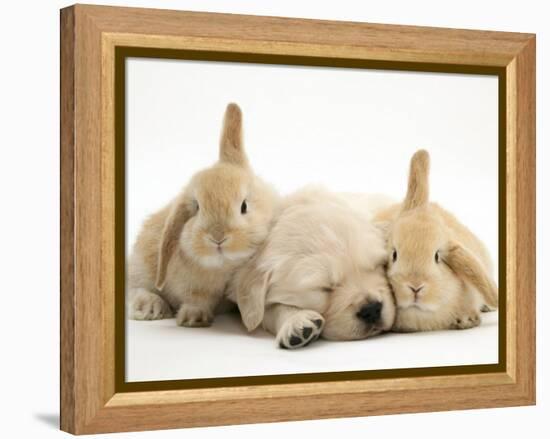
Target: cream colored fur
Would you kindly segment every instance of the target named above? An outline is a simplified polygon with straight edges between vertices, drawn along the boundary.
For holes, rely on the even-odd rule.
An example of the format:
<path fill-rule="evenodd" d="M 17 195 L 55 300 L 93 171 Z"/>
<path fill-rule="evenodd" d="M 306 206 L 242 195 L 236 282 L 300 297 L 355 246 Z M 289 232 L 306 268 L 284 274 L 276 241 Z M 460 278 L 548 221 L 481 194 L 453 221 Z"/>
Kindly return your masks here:
<path fill-rule="evenodd" d="M 408 190 L 404 201 L 378 213 L 374 219 L 387 223 L 389 264 L 387 274 L 395 294 L 397 305 L 397 315 L 393 329 L 397 331 L 415 331 L 445 329 L 462 329 L 480 325 L 480 309 L 485 307 L 496 308 L 498 304 L 498 290 L 492 278 L 493 267 L 488 251 L 480 240 L 451 214 L 437 204 L 429 202 L 429 154 L 421 149 L 411 159 Z"/>
<path fill-rule="evenodd" d="M 220 304 L 228 283 L 236 268 L 250 258 L 266 237 L 277 209 L 278 197 L 273 189 L 256 176 L 250 168 L 242 143 L 242 116 L 238 105 L 229 104 L 226 111 L 220 144 L 220 159 L 215 165 L 194 175 L 188 184 L 172 202 L 145 221 L 133 249 L 128 265 L 129 317 L 140 320 L 159 319 L 169 317 L 176 313 L 177 324 L 185 326 L 207 326 L 211 324 L 216 308 Z"/>
<path fill-rule="evenodd" d="M 395 305 L 383 268 L 386 258 L 383 233 L 370 222 L 375 210 L 368 208 L 368 197 L 355 195 L 339 195 L 315 188 L 306 188 L 284 199 L 282 211 L 260 251 L 245 265 L 239 269 L 230 289 L 233 299 L 237 301 L 245 326 L 251 331 L 261 324 L 267 330 L 276 335 L 278 343 L 284 348 L 296 348 L 306 345 L 321 335 L 325 338 L 335 340 L 362 339 L 390 329 L 394 321 Z M 380 320 L 373 324 L 367 324 L 356 315 L 366 304 L 380 302 L 382 306 Z M 376 207 L 385 202 L 380 196 L 371 200 Z"/>

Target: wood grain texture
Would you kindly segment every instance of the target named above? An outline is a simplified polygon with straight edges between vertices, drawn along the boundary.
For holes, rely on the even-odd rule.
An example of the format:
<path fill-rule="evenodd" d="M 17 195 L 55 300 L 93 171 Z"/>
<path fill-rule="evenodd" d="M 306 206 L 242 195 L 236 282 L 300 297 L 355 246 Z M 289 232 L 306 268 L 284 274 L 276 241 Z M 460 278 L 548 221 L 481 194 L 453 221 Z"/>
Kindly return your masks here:
<path fill-rule="evenodd" d="M 105 370 L 102 364 L 112 360 L 112 354 L 105 350 L 106 329 L 109 325 L 103 320 L 106 316 L 101 286 L 102 275 L 101 268 L 102 247 L 101 234 L 101 172 L 100 167 L 101 141 L 101 44 L 99 31 L 85 14 L 79 13 L 78 8 L 67 8 L 61 11 L 62 49 L 61 70 L 71 70 L 62 76 L 61 130 L 68 133 L 61 139 L 62 174 L 67 174 L 61 185 L 62 201 L 62 212 L 68 212 L 61 217 L 61 235 L 62 249 L 67 248 L 61 263 L 62 389 L 62 395 L 73 396 L 72 404 L 66 403 L 62 396 L 61 424 L 64 431 L 79 432 L 96 417 L 96 413 L 113 394 L 106 395 L 104 382 Z"/>
<path fill-rule="evenodd" d="M 460 388 L 441 389 L 431 388 L 420 390 L 400 390 L 376 392 L 301 395 L 301 389 L 298 385 L 293 396 L 237 399 L 233 400 L 222 399 L 215 401 L 195 402 L 183 404 L 172 404 L 161 402 L 154 405 L 130 405 L 110 407 L 99 412 L 93 424 L 86 427 L 85 433 L 117 431 L 126 431 L 218 425 L 285 421 L 292 420 L 366 416 L 396 413 L 404 413 L 511 406 L 529 404 L 529 400 L 521 398 L 517 393 L 501 386 L 490 386 L 466 389 Z"/>
<path fill-rule="evenodd" d="M 87 433 L 368 415 L 533 404 L 535 396 L 535 165 L 535 43 L 533 35 L 523 34 L 354 23 L 78 5 L 61 11 L 61 364 L 61 429 L 77 434 Z M 149 392 L 115 393 L 114 376 L 114 277 L 114 162 L 114 53 L 117 46 L 148 47 L 391 61 L 498 67 L 506 70 L 507 239 L 507 372 L 486 374 L 275 385 Z"/>
<path fill-rule="evenodd" d="M 76 325 L 76 390 L 77 394 L 76 405 L 77 412 L 76 425 L 77 430 L 94 419 L 100 407 L 104 404 L 103 391 L 104 357 L 109 355 L 104 348 L 105 311 L 103 307 L 101 260 L 102 256 L 101 239 L 101 128 L 101 50 L 98 32 L 91 19 L 86 14 L 82 14 L 76 9 L 76 104 L 76 137 L 75 158 L 76 192 L 75 203 L 76 240 L 76 308 L 77 312 Z"/>
<path fill-rule="evenodd" d="M 75 67 L 74 51 L 75 47 L 74 9 L 66 9 L 61 12 L 60 28 L 61 32 L 60 71 L 60 174 L 60 219 L 61 225 L 60 235 L 61 239 L 60 246 L 60 309 L 61 313 L 60 334 L 61 347 L 60 352 L 60 380 L 61 428 L 66 431 L 75 431 L 75 426 L 75 314 L 76 308 L 75 303 L 74 268 L 75 257 L 74 244 L 75 233 L 74 226 L 74 203 L 75 189 L 74 185 L 75 111 L 74 103 L 75 99 L 74 81 Z"/>
<path fill-rule="evenodd" d="M 506 227 L 506 299 L 507 357 L 507 372 L 515 381 L 517 366 L 516 362 L 517 330 L 517 305 L 515 293 L 517 274 L 517 206 L 517 184 L 516 180 L 517 160 L 517 85 L 516 60 L 514 60 L 506 67 L 506 160 L 507 164 L 506 175 L 506 206 L 507 210 Z"/>
<path fill-rule="evenodd" d="M 499 373 L 489 373 L 485 374 L 479 374 L 455 376 L 450 381 L 449 376 L 425 377 L 419 380 L 412 380 L 408 378 L 401 378 L 355 381 L 350 386 L 350 382 L 339 381 L 328 383 L 313 383 L 300 385 L 300 396 L 353 394 L 371 392 L 401 391 L 437 388 L 441 389 L 465 386 L 475 386 L 479 388 L 513 383 L 512 379 L 505 374 Z M 202 389 L 187 391 L 174 390 L 168 391 L 117 393 L 108 403 L 108 407 L 125 407 L 135 405 L 170 404 L 184 404 L 192 402 L 212 402 L 227 399 L 228 395 L 233 400 L 293 397 L 296 393 L 296 385 L 291 384 L 272 386 L 259 386 L 224 388 Z"/>
<path fill-rule="evenodd" d="M 515 354 L 517 382 L 521 384 L 524 391 L 534 403 L 535 399 L 535 379 L 536 355 L 535 351 L 536 323 L 536 278 L 535 274 L 536 260 L 536 119 L 536 61 L 536 40 L 532 37 L 515 59 L 516 109 L 515 115 L 516 187 L 516 218 L 515 243 L 516 283 L 514 287 L 515 297 L 516 324 L 515 329 L 517 342 Z"/>
<path fill-rule="evenodd" d="M 101 82 L 102 86 L 101 93 L 101 121 L 102 125 L 101 138 L 101 229 L 102 267 L 101 288 L 103 308 L 103 348 L 107 354 L 103 359 L 103 401 L 107 402 L 115 392 L 115 362 L 113 357 L 115 350 L 115 330 L 113 322 L 115 321 L 115 288 L 114 284 L 115 272 L 115 223 L 115 199 L 113 195 L 115 190 L 115 162 L 114 85 L 114 74 L 115 46 L 102 41 L 101 68 Z"/>
<path fill-rule="evenodd" d="M 138 36 L 147 36 L 150 45 L 160 40 L 150 37 L 171 38 L 184 36 L 190 38 L 204 38 L 218 42 L 235 42 L 235 51 L 255 42 L 261 43 L 266 54 L 282 48 L 286 52 L 293 47 L 321 51 L 329 56 L 343 57 L 349 54 L 370 59 L 502 66 L 506 66 L 525 43 L 526 34 L 409 26 L 405 26 L 269 17 L 146 9 L 78 5 L 103 31 Z M 308 52 L 310 56 L 316 53 Z"/>

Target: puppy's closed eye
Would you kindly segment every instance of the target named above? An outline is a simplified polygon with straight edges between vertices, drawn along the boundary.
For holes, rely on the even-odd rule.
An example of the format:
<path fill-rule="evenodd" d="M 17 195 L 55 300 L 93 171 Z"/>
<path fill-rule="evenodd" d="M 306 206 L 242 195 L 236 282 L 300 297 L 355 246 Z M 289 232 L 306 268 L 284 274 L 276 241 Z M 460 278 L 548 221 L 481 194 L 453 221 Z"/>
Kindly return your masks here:
<path fill-rule="evenodd" d="M 334 292 L 334 288 L 332 287 L 328 287 L 326 286 L 321 288 L 321 291 L 328 293 L 332 293 Z"/>

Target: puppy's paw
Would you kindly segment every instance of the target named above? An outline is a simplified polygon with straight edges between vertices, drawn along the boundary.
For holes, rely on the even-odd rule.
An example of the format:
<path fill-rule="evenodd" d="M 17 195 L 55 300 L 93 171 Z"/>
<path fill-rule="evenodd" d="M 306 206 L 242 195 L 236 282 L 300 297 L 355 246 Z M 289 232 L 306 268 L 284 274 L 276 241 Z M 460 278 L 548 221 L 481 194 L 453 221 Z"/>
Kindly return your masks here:
<path fill-rule="evenodd" d="M 213 320 L 213 315 L 211 311 L 196 305 L 192 305 L 183 303 L 180 307 L 176 317 L 176 321 L 179 326 L 190 327 L 207 327 L 211 325 Z"/>
<path fill-rule="evenodd" d="M 172 311 L 170 307 L 163 298 L 156 294 L 146 290 L 142 290 L 137 292 L 130 304 L 129 310 L 130 318 L 137 320 L 158 320 L 172 317 Z"/>
<path fill-rule="evenodd" d="M 467 329 L 475 327 L 480 325 L 481 321 L 480 315 L 476 313 L 472 313 L 470 314 L 466 314 L 457 318 L 451 325 L 451 329 Z"/>
<path fill-rule="evenodd" d="M 277 340 L 279 347 L 287 349 L 295 349 L 306 346 L 317 339 L 320 335 L 324 327 L 325 321 L 323 317 L 318 312 L 307 310 L 301 310 L 289 318 L 282 326 L 277 335 Z"/>

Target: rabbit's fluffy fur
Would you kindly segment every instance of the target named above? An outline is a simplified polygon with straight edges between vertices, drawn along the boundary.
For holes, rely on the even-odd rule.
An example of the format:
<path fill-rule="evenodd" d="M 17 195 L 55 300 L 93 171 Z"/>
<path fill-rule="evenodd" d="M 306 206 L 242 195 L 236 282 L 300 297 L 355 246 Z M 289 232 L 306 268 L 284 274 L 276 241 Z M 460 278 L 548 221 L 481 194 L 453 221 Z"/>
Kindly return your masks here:
<path fill-rule="evenodd" d="M 480 310 L 495 309 L 498 305 L 498 291 L 492 276 L 493 267 L 488 251 L 480 240 L 450 213 L 438 205 L 429 201 L 429 154 L 421 149 L 411 159 L 408 188 L 404 201 L 378 213 L 375 220 L 386 222 L 388 234 L 387 245 L 389 260 L 387 274 L 395 294 L 397 305 L 397 315 L 393 330 L 398 331 L 414 331 L 444 329 L 462 329 L 477 326 L 480 322 Z"/>
<path fill-rule="evenodd" d="M 131 254 L 128 273 L 129 293 L 129 316 L 142 321 L 170 317 L 175 311 L 177 323 L 184 326 L 207 326 L 211 324 L 216 308 L 222 300 L 227 284 L 236 268 L 250 258 L 266 237 L 278 205 L 278 197 L 274 190 L 255 175 L 250 168 L 242 143 L 242 116 L 238 105 L 229 104 L 226 111 L 220 144 L 219 161 L 213 166 L 194 175 L 180 194 L 168 205 L 150 217 L 143 225 Z"/>
<path fill-rule="evenodd" d="M 282 211 L 262 247 L 250 261 L 238 270 L 230 290 L 239 307 L 243 321 L 250 331 L 261 325 L 275 335 L 281 347 L 293 349 L 307 345 L 319 336 L 334 340 L 362 339 L 390 329 L 395 317 L 395 304 L 384 270 L 386 255 L 382 231 L 372 224 L 373 209 L 390 203 L 377 196 L 371 199 L 371 209 L 368 196 L 332 194 L 320 188 L 307 188 L 287 197 L 283 203 Z"/>

